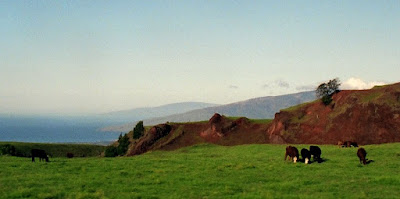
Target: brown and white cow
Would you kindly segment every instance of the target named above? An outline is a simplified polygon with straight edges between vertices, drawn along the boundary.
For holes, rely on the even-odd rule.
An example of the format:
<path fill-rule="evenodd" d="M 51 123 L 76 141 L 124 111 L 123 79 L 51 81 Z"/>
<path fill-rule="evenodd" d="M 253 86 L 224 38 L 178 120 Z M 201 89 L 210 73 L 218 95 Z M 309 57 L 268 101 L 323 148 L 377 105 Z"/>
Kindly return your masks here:
<path fill-rule="evenodd" d="M 292 146 L 288 146 L 287 148 L 286 146 L 285 159 L 283 160 L 286 160 L 287 156 L 289 156 L 289 160 L 293 160 L 294 163 L 296 163 L 299 158 L 299 152 L 297 148 Z"/>
<path fill-rule="evenodd" d="M 361 164 L 362 161 L 362 164 L 366 165 L 366 159 L 367 161 L 366 157 L 367 153 L 364 148 L 359 148 L 357 152 L 357 156 L 358 156 Z"/>

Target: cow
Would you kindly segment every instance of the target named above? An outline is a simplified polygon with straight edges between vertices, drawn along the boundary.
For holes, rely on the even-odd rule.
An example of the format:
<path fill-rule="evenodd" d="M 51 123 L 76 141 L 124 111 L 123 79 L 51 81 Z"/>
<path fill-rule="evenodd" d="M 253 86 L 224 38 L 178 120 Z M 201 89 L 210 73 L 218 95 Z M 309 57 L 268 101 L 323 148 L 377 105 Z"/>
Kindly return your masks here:
<path fill-rule="evenodd" d="M 353 141 L 350 141 L 350 146 L 357 147 L 358 147 L 358 146 L 357 142 Z"/>
<path fill-rule="evenodd" d="M 285 159 L 283 160 L 286 160 L 287 156 L 289 156 L 289 160 L 293 160 L 295 164 L 299 158 L 299 153 L 297 148 L 296 147 L 288 146 L 287 148 L 286 146 Z"/>
<path fill-rule="evenodd" d="M 321 159 L 321 149 L 317 146 L 310 146 L 310 152 L 313 157 L 314 162 L 316 160 L 319 162 Z"/>
<path fill-rule="evenodd" d="M 47 162 L 49 162 L 49 160 L 48 156 L 44 150 L 38 149 L 33 149 L 31 150 L 32 158 L 32 162 L 35 162 L 35 157 L 39 157 L 40 161 L 42 161 L 42 159 L 46 161 Z"/>
<path fill-rule="evenodd" d="M 364 148 L 359 148 L 357 152 L 357 156 L 358 156 L 361 164 L 362 161 L 362 164 L 366 165 L 366 161 L 367 161 L 366 157 L 367 153 Z"/>
<path fill-rule="evenodd" d="M 339 148 L 344 147 L 344 142 L 342 141 L 338 141 L 338 143 L 337 144 Z"/>
<path fill-rule="evenodd" d="M 358 146 L 357 142 L 353 141 L 344 141 L 342 147 L 353 147 L 351 146 L 355 147 L 359 147 Z"/>
<path fill-rule="evenodd" d="M 67 158 L 73 158 L 74 156 L 74 154 L 72 153 L 68 153 L 66 154 Z"/>
<path fill-rule="evenodd" d="M 308 165 L 308 161 L 309 162 L 311 158 L 311 154 L 310 151 L 304 148 L 301 150 L 301 155 L 306 165 L 307 163 Z"/>

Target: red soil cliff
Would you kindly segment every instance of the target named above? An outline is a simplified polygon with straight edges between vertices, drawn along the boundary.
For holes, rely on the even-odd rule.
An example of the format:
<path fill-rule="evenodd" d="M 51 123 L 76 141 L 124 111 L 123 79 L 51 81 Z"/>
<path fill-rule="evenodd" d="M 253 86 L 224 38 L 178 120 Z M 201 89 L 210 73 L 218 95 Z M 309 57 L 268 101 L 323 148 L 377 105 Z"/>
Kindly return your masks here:
<path fill-rule="evenodd" d="M 400 141 L 400 83 L 388 85 L 367 90 L 350 90 L 342 91 L 333 95 L 333 101 L 330 105 L 326 106 L 319 100 L 311 103 L 304 104 L 284 110 L 276 114 L 274 119 L 267 131 L 271 143 L 294 143 L 335 144 L 340 140 L 352 140 L 356 141 L 360 144 L 376 144 Z"/>

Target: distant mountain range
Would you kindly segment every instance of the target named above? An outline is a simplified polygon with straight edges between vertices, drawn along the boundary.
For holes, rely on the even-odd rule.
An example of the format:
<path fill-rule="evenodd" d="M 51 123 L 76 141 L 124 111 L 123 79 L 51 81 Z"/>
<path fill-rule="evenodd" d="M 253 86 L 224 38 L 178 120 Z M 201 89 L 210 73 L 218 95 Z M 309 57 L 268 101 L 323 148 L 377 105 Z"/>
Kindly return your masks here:
<path fill-rule="evenodd" d="M 315 100 L 316 96 L 314 91 L 304 92 L 278 96 L 270 96 L 251 99 L 244 101 L 223 105 L 216 106 L 215 104 L 208 104 L 211 106 L 204 108 L 193 109 L 183 113 L 177 113 L 164 116 L 157 116 L 153 118 L 143 120 L 146 126 L 169 122 L 188 122 L 208 120 L 216 113 L 218 113 L 226 116 L 245 117 L 255 119 L 274 118 L 274 115 L 282 109 L 299 104 Z M 133 129 L 133 127 L 138 120 L 130 120 L 136 122 L 131 122 L 123 125 L 119 125 L 102 128 L 102 131 L 110 131 L 127 132 Z M 155 113 L 157 109 L 152 109 L 153 113 Z M 146 109 L 139 109 L 142 111 L 146 112 Z M 173 105 L 171 107 L 170 111 L 173 111 Z M 124 112 L 115 112 L 119 114 Z M 207 104 L 203 105 L 207 107 Z M 151 116 L 151 113 L 147 114 Z"/>
<path fill-rule="evenodd" d="M 100 115 L 100 118 L 109 120 L 116 124 L 122 124 L 135 121 L 143 120 L 156 117 L 162 117 L 174 114 L 183 113 L 193 110 L 198 109 L 209 107 L 217 106 L 217 104 L 206 103 L 198 102 L 183 102 L 181 103 L 176 103 L 164 105 L 163 106 L 151 107 L 137 108 L 128 110 L 118 111 L 107 113 Z"/>

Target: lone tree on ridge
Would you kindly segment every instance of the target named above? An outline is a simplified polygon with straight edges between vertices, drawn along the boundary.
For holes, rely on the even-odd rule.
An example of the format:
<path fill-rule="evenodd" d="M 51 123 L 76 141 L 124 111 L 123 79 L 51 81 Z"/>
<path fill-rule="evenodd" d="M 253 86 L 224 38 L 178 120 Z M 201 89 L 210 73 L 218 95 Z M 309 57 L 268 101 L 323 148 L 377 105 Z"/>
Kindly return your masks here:
<path fill-rule="evenodd" d="M 341 84 L 339 79 L 337 78 L 330 80 L 326 83 L 323 83 L 318 86 L 316 90 L 317 97 L 321 98 L 322 102 L 326 105 L 328 105 L 331 103 L 333 94 L 339 92 L 339 87 Z"/>

